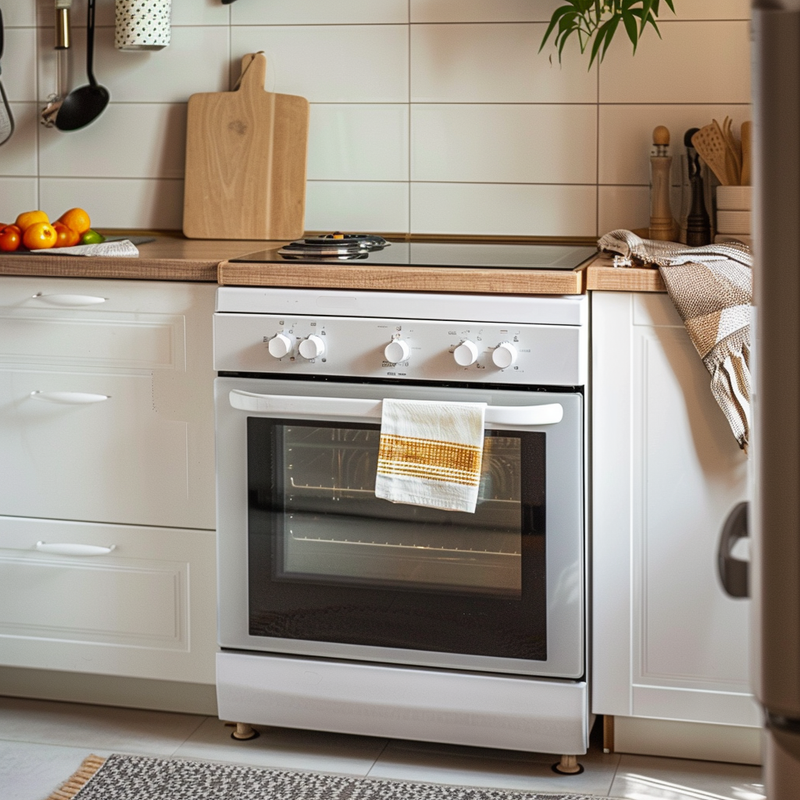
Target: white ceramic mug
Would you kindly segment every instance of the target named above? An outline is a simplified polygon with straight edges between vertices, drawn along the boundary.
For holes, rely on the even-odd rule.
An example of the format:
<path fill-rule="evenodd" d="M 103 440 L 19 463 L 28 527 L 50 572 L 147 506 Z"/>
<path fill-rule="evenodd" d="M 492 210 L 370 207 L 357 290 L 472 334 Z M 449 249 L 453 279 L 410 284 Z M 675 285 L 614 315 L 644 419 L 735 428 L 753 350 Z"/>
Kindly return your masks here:
<path fill-rule="evenodd" d="M 169 45 L 171 33 L 171 0 L 116 0 L 116 12 L 115 45 L 117 49 L 124 51 L 159 50 Z"/>

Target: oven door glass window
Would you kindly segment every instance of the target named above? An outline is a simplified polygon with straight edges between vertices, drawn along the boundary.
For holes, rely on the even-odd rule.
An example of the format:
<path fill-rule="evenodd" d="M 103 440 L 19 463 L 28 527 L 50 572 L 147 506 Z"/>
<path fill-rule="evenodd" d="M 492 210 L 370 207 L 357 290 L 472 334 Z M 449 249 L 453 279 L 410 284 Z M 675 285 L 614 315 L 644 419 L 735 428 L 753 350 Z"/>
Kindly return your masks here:
<path fill-rule="evenodd" d="M 248 471 L 249 633 L 256 636 L 537 660 L 547 660 L 545 556 L 545 433 L 486 432 L 479 502 L 474 514 L 392 503 L 374 496 L 379 436 L 378 425 L 308 423 L 252 417 L 248 419 Z"/>

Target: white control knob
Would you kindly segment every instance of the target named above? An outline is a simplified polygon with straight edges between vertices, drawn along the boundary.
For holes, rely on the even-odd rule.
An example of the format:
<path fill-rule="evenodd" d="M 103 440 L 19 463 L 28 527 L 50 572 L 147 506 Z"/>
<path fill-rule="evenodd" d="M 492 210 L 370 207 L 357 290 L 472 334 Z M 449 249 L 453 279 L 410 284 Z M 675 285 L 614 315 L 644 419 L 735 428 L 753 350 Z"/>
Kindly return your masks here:
<path fill-rule="evenodd" d="M 496 347 L 492 354 L 492 362 L 499 368 L 504 369 L 510 367 L 516 362 L 518 354 L 516 347 L 512 344 L 508 342 L 503 342 Z"/>
<path fill-rule="evenodd" d="M 455 348 L 453 355 L 454 359 L 459 366 L 466 367 L 476 363 L 479 353 L 477 345 L 473 342 L 469 340 L 465 340 Z"/>
<path fill-rule="evenodd" d="M 294 345 L 295 337 L 284 332 L 278 334 L 268 341 L 268 347 L 269 353 L 275 358 L 279 359 L 291 354 Z"/>
<path fill-rule="evenodd" d="M 299 343 L 299 352 L 302 357 L 309 360 L 321 357 L 325 351 L 325 343 L 323 339 L 316 335 L 311 335 Z"/>
<path fill-rule="evenodd" d="M 387 361 L 396 364 L 407 360 L 410 355 L 410 347 L 403 339 L 394 339 L 384 348 L 384 354 Z"/>

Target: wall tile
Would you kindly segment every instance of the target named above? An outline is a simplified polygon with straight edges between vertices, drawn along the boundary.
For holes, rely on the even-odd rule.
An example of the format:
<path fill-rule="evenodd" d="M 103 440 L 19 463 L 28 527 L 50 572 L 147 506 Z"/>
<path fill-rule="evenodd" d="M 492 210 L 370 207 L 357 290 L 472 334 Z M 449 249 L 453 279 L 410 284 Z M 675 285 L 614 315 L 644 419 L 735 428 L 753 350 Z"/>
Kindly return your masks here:
<path fill-rule="evenodd" d="M 596 232 L 596 187 L 589 186 L 517 185 L 432 183 L 411 183 L 411 232 L 419 234 L 445 233 L 467 235 L 471 234 L 545 236 L 594 236 Z"/>
<path fill-rule="evenodd" d="M 556 7 L 562 4 L 562 0 L 538 0 L 534 3 L 529 0 L 492 0 L 491 4 L 483 0 L 410 0 L 411 22 L 513 22 L 548 21 Z"/>
<path fill-rule="evenodd" d="M 569 45 L 563 62 L 560 66 L 551 47 L 538 54 L 540 43 L 546 28 L 546 24 L 511 24 L 411 25 L 411 102 L 480 102 L 511 103 L 534 102 L 583 103 L 597 101 L 596 73 L 587 71 L 586 59 L 569 56 Z"/>
<path fill-rule="evenodd" d="M 329 0 L 293 0 L 293 2 L 271 2 L 241 3 L 231 6 L 231 21 L 233 25 L 318 24 L 340 25 L 345 24 L 408 23 L 408 0 L 338 0 L 334 3 Z"/>
<path fill-rule="evenodd" d="M 308 179 L 355 181 L 367 180 L 388 181 L 404 181 L 409 179 L 409 109 L 407 104 L 311 104 L 309 131 Z"/>
<path fill-rule="evenodd" d="M 602 235 L 612 230 L 619 229 L 647 228 L 649 224 L 649 188 L 636 186 L 600 186 L 599 191 L 599 229 L 598 234 Z M 675 206 L 672 211 L 677 212 Z"/>
<path fill-rule="evenodd" d="M 156 230 L 178 230 L 182 229 L 183 205 L 183 180 L 42 178 L 40 182 L 41 207 L 49 213 L 58 217 L 64 210 L 77 206 L 85 208 L 92 218 L 93 228 L 126 228 Z"/>
<path fill-rule="evenodd" d="M 37 13 L 37 0 L 13 0 L 13 2 L 4 4 L 3 9 L 3 23 L 6 28 L 13 27 L 32 27 L 36 25 Z M 54 3 L 50 3 L 51 14 L 52 16 Z"/>
<path fill-rule="evenodd" d="M 718 22 L 665 22 L 659 25 L 663 39 L 659 40 L 651 30 L 640 43 L 634 61 L 629 47 L 615 40 L 600 68 L 600 101 L 606 103 L 750 103 L 750 41 L 749 24 L 745 21 L 722 21 Z"/>
<path fill-rule="evenodd" d="M 734 132 L 738 135 L 741 122 L 751 118 L 751 109 L 749 105 L 600 105 L 599 153 L 600 157 L 599 182 L 609 184 L 649 184 L 649 156 L 652 143 L 652 132 L 657 125 L 665 125 L 671 132 L 671 153 L 673 157 L 672 183 L 680 183 L 680 155 L 685 152 L 683 142 L 685 132 L 691 128 L 704 126 L 716 118 L 720 123 L 729 115 L 734 122 Z"/>
<path fill-rule="evenodd" d="M 161 51 L 122 52 L 114 48 L 114 28 L 97 28 L 95 43 L 95 74 L 98 82 L 109 90 L 113 102 L 185 102 L 191 94 L 200 92 L 228 91 L 229 28 L 219 26 L 173 27 L 171 45 Z M 41 101 L 54 91 L 56 79 L 56 63 L 55 52 L 51 46 L 53 30 L 40 27 L 39 38 L 41 48 L 39 94 Z M 72 58 L 73 87 L 87 84 L 85 66 L 85 30 L 76 30 L 73 37 Z"/>
<path fill-rule="evenodd" d="M 662 18 L 666 20 L 674 19 L 685 20 L 693 19 L 716 20 L 751 19 L 751 0 L 674 0 L 676 12 L 674 18 L 667 8 Z"/>
<path fill-rule="evenodd" d="M 306 229 L 310 231 L 323 231 L 407 233 L 409 229 L 409 183 L 308 181 L 306 208 Z"/>
<path fill-rule="evenodd" d="M 184 175 L 186 128 L 186 104 L 122 104 L 110 103 L 103 115 L 94 123 L 79 131 L 63 133 L 55 129 L 43 130 L 41 134 L 40 157 L 40 175 L 47 177 L 180 178 Z"/>
<path fill-rule="evenodd" d="M 234 74 L 238 76 L 242 55 L 261 50 L 265 51 L 268 62 L 266 88 L 270 91 L 301 95 L 313 103 L 347 102 L 351 103 L 370 102 L 391 103 L 408 101 L 408 26 L 387 25 L 383 26 L 358 25 L 354 26 L 340 26 L 232 27 L 231 40 Z"/>
<path fill-rule="evenodd" d="M 0 75 L 9 102 L 18 101 L 36 101 L 36 28 L 8 28 L 5 32 L 5 42 L 2 63 L 2 75 Z"/>
<path fill-rule="evenodd" d="M 7 176 L 26 176 L 35 177 L 37 173 L 37 145 L 39 133 L 39 106 L 35 103 L 10 103 L 12 113 L 15 123 L 15 130 L 11 137 L 0 149 L 0 175 Z"/>
<path fill-rule="evenodd" d="M 0 222 L 12 223 L 22 211 L 40 208 L 38 198 L 37 179 L 29 177 L 24 178 L 12 177 L 0 177 Z"/>
<path fill-rule="evenodd" d="M 413 104 L 412 109 L 412 180 L 431 181 L 566 183 L 595 183 L 597 160 L 597 109 L 595 105 L 509 105 Z"/>

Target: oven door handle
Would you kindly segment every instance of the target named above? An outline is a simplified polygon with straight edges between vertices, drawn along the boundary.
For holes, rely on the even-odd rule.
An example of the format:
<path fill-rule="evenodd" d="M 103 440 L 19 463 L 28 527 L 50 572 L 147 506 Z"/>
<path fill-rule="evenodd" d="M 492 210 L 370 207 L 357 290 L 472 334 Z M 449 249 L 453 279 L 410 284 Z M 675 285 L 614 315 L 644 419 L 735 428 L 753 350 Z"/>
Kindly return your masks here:
<path fill-rule="evenodd" d="M 272 416 L 285 416 L 291 418 L 335 419 L 358 418 L 380 418 L 382 414 L 382 400 L 376 399 L 282 395 L 273 395 L 254 393 L 236 389 L 229 392 L 230 405 L 235 409 L 248 412 L 266 413 Z M 557 424 L 563 419 L 563 407 L 559 402 L 540 405 L 512 406 L 498 406 L 486 405 L 484 422 L 488 425 L 501 425 L 515 429 Z"/>

